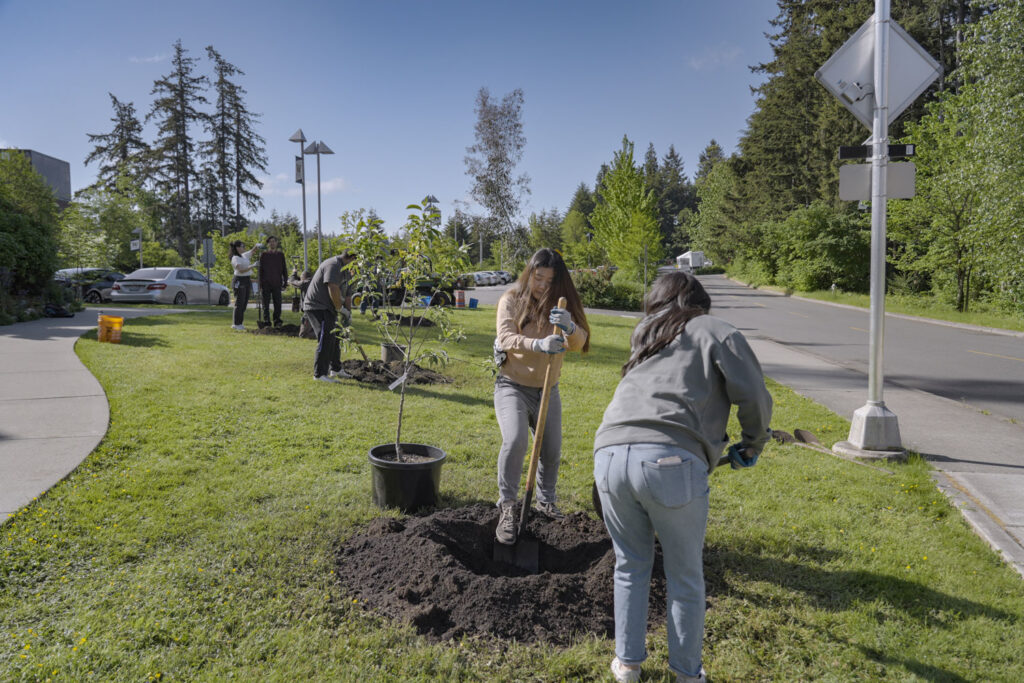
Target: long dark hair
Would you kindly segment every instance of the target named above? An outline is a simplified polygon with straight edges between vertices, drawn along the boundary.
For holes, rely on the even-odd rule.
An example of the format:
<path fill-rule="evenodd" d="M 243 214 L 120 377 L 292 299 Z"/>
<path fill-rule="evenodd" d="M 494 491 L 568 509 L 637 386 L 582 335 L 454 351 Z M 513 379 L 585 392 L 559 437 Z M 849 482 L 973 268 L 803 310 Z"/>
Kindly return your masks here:
<path fill-rule="evenodd" d="M 653 285 L 646 299 L 647 314 L 636 327 L 631 337 L 631 356 L 621 369 L 623 377 L 633 368 L 658 352 L 683 332 L 688 321 L 710 311 L 711 299 L 697 278 L 683 271 L 673 271 L 660 276 Z"/>
<path fill-rule="evenodd" d="M 520 331 L 532 320 L 546 320 L 551 308 L 556 307 L 559 297 L 565 297 L 567 301 L 567 309 L 576 325 L 583 328 L 588 334 L 582 350 L 588 353 L 590 344 L 590 330 L 580 297 L 575 287 L 570 274 L 561 255 L 555 250 L 548 248 L 541 248 L 533 254 L 514 286 L 510 289 L 517 327 Z M 552 282 L 544 301 L 534 301 L 530 293 L 530 281 L 536 269 L 542 267 L 552 268 L 554 273 Z"/>
<path fill-rule="evenodd" d="M 241 240 L 237 240 L 230 243 L 229 248 L 229 258 L 235 256 L 241 256 L 240 248 L 245 244 Z"/>

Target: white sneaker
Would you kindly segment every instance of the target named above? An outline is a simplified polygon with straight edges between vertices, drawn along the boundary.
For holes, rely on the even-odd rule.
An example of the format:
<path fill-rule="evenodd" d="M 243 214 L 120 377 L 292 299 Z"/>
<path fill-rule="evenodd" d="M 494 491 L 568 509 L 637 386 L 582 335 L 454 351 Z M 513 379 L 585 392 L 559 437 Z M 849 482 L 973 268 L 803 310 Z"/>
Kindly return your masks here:
<path fill-rule="evenodd" d="M 342 379 L 350 379 L 354 376 L 348 373 L 343 369 L 341 369 L 336 371 L 332 370 L 329 372 L 329 376 L 333 378 Z"/>
<path fill-rule="evenodd" d="M 329 376 L 324 375 L 313 378 L 317 381 L 331 383 L 340 383 L 339 380 Z"/>
<path fill-rule="evenodd" d="M 634 683 L 640 680 L 641 668 L 639 665 L 627 665 L 621 662 L 617 656 L 612 661 L 610 667 L 612 673 L 618 683 Z"/>
<path fill-rule="evenodd" d="M 242 325 L 236 325 L 232 324 L 231 329 L 238 331 L 245 331 L 245 327 Z"/>
<path fill-rule="evenodd" d="M 702 666 L 698 676 L 689 676 L 677 673 L 676 678 L 676 683 L 706 683 L 706 673 Z"/>

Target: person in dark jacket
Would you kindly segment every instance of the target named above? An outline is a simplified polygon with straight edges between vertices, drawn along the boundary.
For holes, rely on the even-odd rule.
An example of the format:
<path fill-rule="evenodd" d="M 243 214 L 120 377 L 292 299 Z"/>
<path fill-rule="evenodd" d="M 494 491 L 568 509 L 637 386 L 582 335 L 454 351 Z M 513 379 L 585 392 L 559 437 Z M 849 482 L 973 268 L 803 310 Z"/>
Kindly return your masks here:
<path fill-rule="evenodd" d="M 274 327 L 282 326 L 281 311 L 281 303 L 282 289 L 287 283 L 287 267 L 284 255 L 278 248 L 279 244 L 277 236 L 270 236 L 267 240 L 266 250 L 259 257 L 259 280 L 263 313 L 263 320 L 270 321 L 270 302 L 273 301 L 274 311 L 273 323 Z"/>
<path fill-rule="evenodd" d="M 662 548 L 667 589 L 667 625 L 669 665 L 679 683 L 700 683 L 706 679 L 701 663 L 705 602 L 702 555 L 709 505 L 708 476 L 718 464 L 729 441 L 725 431 L 732 405 L 738 405 L 741 440 L 728 448 L 728 459 L 735 469 L 752 466 L 770 436 L 772 404 L 758 360 L 743 335 L 729 323 L 710 315 L 711 300 L 697 279 L 687 272 L 675 271 L 659 277 L 646 299 L 646 315 L 636 327 L 631 338 L 631 356 L 622 369 L 622 378 L 595 434 L 594 477 L 616 559 L 614 574 L 615 656 L 611 664 L 612 674 L 621 682 L 637 681 L 646 654 L 647 608 L 656 534 Z"/>

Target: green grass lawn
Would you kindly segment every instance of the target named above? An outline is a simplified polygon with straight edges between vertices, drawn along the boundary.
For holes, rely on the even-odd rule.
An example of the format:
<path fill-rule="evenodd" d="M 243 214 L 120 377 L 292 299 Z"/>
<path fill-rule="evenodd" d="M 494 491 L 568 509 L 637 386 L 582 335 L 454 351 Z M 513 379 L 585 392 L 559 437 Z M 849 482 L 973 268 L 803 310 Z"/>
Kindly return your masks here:
<path fill-rule="evenodd" d="M 932 296 L 887 294 L 885 302 L 885 312 L 929 318 L 953 322 L 1007 330 L 1024 331 L 1024 316 L 1007 313 L 984 303 L 972 302 L 970 311 L 964 313 L 958 312 L 952 304 L 945 303 Z M 758 289 L 765 289 L 808 298 L 866 308 L 870 308 L 870 298 L 868 294 L 822 290 L 808 292 L 787 290 L 779 287 L 761 285 Z"/>
<path fill-rule="evenodd" d="M 332 571 L 336 546 L 382 512 L 372 506 L 367 449 L 392 438 L 398 396 L 379 387 L 312 382 L 312 341 L 240 334 L 230 330 L 223 314 L 201 312 L 126 321 L 122 345 L 99 344 L 91 332 L 75 348 L 108 392 L 111 426 L 100 446 L 75 472 L 4 525 L 0 561 L 0 680 L 161 681 L 506 681 L 607 680 L 613 642 L 584 634 L 569 649 L 472 639 L 433 645 L 404 625 L 387 623 L 365 610 L 337 586 Z M 890 476 L 790 445 L 771 444 L 754 470 L 719 469 L 714 476 L 706 553 L 710 591 L 704 665 L 715 681 L 791 680 L 1020 680 L 1024 642 L 1024 583 L 974 534 L 931 483 L 925 463 L 914 459 Z M 410 387 L 403 436 L 448 450 L 441 487 L 444 507 L 496 499 L 496 458 L 500 439 L 491 401 L 492 381 L 480 362 L 491 353 L 494 308 L 454 312 L 467 328 L 467 341 L 453 348 L 452 385 Z M 565 510 L 590 510 L 592 436 L 616 385 L 634 319 L 595 317 L 592 354 L 570 357 L 563 374 L 564 446 L 559 492 Z M 776 428 L 810 428 L 827 444 L 846 437 L 847 421 L 773 383 Z M 645 680 L 668 681 L 664 627 L 650 634 Z M 360 339 L 375 335 L 365 318 L 355 315 Z"/>

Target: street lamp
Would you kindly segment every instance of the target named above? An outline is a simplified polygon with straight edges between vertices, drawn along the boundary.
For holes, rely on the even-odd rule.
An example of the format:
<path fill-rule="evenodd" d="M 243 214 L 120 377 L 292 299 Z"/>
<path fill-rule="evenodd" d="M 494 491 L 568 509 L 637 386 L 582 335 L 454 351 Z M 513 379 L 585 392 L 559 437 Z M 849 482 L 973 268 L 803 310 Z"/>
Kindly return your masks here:
<path fill-rule="evenodd" d="M 326 144 L 321 141 L 313 141 L 304 151 L 305 154 L 315 154 L 317 157 L 317 190 L 318 212 L 317 232 L 318 244 L 318 263 L 322 262 L 322 223 L 321 200 L 320 173 L 320 155 L 325 154 L 335 154 Z"/>
<path fill-rule="evenodd" d="M 300 155 L 296 157 L 296 174 L 297 178 L 296 182 L 301 182 L 302 186 L 302 201 L 303 233 L 304 271 L 309 269 L 308 262 L 307 230 L 306 217 L 305 185 L 304 154 L 303 143 L 307 141 L 300 127 L 289 139 L 289 141 L 299 143 Z"/>

